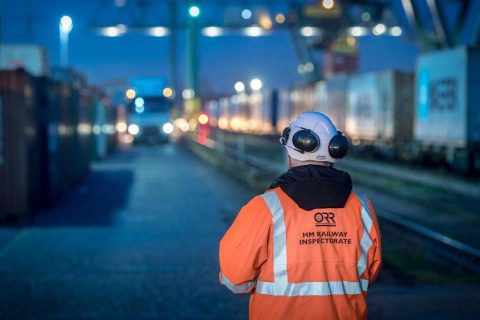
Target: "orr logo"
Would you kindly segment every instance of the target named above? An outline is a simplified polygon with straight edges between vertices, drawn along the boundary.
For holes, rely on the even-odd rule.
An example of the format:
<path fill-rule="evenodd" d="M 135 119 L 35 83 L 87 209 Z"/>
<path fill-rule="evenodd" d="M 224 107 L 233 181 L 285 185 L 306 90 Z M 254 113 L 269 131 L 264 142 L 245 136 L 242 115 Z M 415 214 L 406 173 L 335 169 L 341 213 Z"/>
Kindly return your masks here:
<path fill-rule="evenodd" d="M 318 212 L 314 214 L 314 219 L 317 227 L 320 226 L 336 226 L 335 215 L 333 212 Z"/>

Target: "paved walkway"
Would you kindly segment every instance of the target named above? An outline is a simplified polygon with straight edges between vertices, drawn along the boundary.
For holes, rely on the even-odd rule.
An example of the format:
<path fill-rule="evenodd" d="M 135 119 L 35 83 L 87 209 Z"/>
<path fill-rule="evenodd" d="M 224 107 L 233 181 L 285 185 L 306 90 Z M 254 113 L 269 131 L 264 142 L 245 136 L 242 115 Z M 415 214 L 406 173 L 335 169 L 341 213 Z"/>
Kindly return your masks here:
<path fill-rule="evenodd" d="M 32 224 L 17 228 L 0 227 L 0 319 L 246 319 L 248 311 L 248 296 L 237 297 L 218 284 L 218 242 L 238 210 L 253 193 L 181 149 L 169 145 L 150 149 L 143 148 L 122 153 L 95 167 L 90 177 L 54 209 L 37 215 Z"/>
<path fill-rule="evenodd" d="M 89 178 L 53 209 L 37 214 L 35 219 L 26 225 L 14 227 L 0 226 L 0 319 L 246 319 L 248 312 L 248 297 L 234 295 L 218 284 L 218 242 L 240 207 L 253 195 L 253 191 L 174 145 L 168 145 L 155 148 L 139 148 L 122 152 L 95 167 Z M 369 292 L 370 319 L 474 319 L 480 305 L 477 285 L 409 285 L 400 281 L 387 266 Z"/>

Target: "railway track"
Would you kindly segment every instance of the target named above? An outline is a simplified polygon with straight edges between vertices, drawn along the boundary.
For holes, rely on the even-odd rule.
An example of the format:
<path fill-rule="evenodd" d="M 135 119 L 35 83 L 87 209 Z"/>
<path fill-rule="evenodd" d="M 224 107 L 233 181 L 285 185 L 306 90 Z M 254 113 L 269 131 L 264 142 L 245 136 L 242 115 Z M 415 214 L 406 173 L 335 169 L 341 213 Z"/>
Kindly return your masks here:
<path fill-rule="evenodd" d="M 480 274 L 480 250 L 478 249 L 425 226 L 420 223 L 411 221 L 392 211 L 378 206 L 376 211 L 380 221 L 385 226 L 386 224 L 390 228 L 395 228 L 405 241 L 409 242 L 407 246 L 414 246 L 418 249 L 420 246 L 426 257 L 430 256 L 440 263 L 448 267 L 453 266 L 459 267 L 474 274 Z M 264 183 L 258 183 L 258 177 L 263 178 L 268 181 L 283 172 L 284 168 L 280 163 L 276 166 L 272 167 L 271 163 L 263 158 L 240 151 L 235 147 L 224 145 L 220 145 L 216 142 L 212 140 L 207 140 L 207 142 L 201 145 L 192 141 L 195 145 L 216 156 L 223 158 L 216 163 L 224 166 L 231 162 L 238 166 L 243 166 L 250 174 L 237 175 L 262 192 L 264 188 Z"/>

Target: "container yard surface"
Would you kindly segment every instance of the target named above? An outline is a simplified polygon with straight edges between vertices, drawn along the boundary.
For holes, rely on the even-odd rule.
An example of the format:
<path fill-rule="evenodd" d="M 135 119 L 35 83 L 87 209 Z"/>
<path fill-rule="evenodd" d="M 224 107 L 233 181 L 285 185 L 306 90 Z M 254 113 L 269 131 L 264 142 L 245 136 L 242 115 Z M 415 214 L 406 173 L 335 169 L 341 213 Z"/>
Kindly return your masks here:
<path fill-rule="evenodd" d="M 254 195 L 254 191 L 230 177 L 220 170 L 195 157 L 185 149 L 173 144 L 159 147 L 138 147 L 121 151 L 100 164 L 95 164 L 89 177 L 69 194 L 54 208 L 39 213 L 32 219 L 20 225 L 1 225 L 0 233 L 0 319 L 248 319 L 248 295 L 236 296 L 218 284 L 218 243 L 240 208 Z M 369 319 L 477 319 L 480 285 L 466 282 L 424 284 L 397 278 L 386 265 L 379 278 L 369 291 Z"/>

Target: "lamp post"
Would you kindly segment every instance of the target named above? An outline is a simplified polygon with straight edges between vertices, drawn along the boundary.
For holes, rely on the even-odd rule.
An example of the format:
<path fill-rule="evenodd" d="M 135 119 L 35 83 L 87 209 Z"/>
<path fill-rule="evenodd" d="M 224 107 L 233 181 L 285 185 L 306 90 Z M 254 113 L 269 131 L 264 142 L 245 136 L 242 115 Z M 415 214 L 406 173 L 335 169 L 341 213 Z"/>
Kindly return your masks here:
<path fill-rule="evenodd" d="M 60 20 L 59 24 L 60 44 L 60 64 L 63 68 L 68 66 L 68 42 L 69 34 L 71 31 L 73 27 L 73 22 L 70 16 L 63 16 Z"/>

